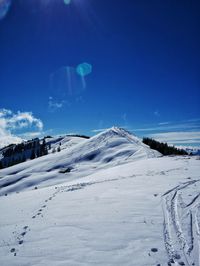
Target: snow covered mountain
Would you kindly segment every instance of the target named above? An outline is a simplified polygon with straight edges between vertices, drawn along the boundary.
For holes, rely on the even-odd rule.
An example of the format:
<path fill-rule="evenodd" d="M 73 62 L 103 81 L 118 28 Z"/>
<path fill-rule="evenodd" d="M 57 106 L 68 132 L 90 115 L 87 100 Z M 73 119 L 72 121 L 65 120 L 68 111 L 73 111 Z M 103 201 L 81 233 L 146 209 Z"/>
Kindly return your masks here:
<path fill-rule="evenodd" d="M 188 154 L 193 155 L 200 155 L 200 149 L 198 148 L 191 148 L 193 147 L 189 148 L 186 147 L 185 149 Z"/>
<path fill-rule="evenodd" d="M 0 171 L 0 266 L 23 266 L 28 265 L 47 266 L 83 266 L 103 265 L 124 266 L 193 265 L 200 265 L 200 175 L 200 162 L 198 157 L 181 156 L 177 157 L 163 157 L 156 151 L 152 150 L 141 142 L 137 137 L 120 128 L 114 127 L 89 139 L 66 137 L 58 140 L 50 138 L 52 149 L 59 147 L 61 142 L 62 151 L 53 153 L 4 169 Z"/>
<path fill-rule="evenodd" d="M 161 156 L 158 152 L 150 149 L 149 147 L 144 144 L 136 137 L 124 130 L 114 127 L 89 139 L 66 137 L 62 139 L 51 140 L 52 145 L 52 149 L 56 148 L 53 145 L 58 145 L 61 141 L 63 150 L 58 153 L 54 153 L 28 161 L 18 165 L 4 169 L 0 173 L 0 195 L 14 191 L 20 191 L 28 187 L 32 188 L 39 185 L 42 186 L 57 184 L 61 182 L 88 175 L 96 171 L 101 168 L 105 168 L 120 164 L 126 163 L 129 161 L 133 161 L 146 158 L 151 158 Z"/>
<path fill-rule="evenodd" d="M 86 138 L 73 135 L 65 135 L 67 136 L 53 137 L 49 137 L 45 138 L 47 145 L 50 145 L 51 147 L 50 151 L 48 152 L 50 153 L 54 150 L 56 151 L 58 149 L 59 145 L 61 150 L 71 148 L 71 147 L 84 141 Z"/>
<path fill-rule="evenodd" d="M 0 169 L 12 166 L 28 160 L 43 156 L 60 150 L 72 147 L 74 145 L 79 143 L 87 137 L 83 136 L 71 135 L 64 135 L 66 136 L 52 137 L 45 137 L 42 139 L 36 138 L 31 140 L 25 141 L 19 144 L 11 144 L 1 149 L 0 150 Z"/>

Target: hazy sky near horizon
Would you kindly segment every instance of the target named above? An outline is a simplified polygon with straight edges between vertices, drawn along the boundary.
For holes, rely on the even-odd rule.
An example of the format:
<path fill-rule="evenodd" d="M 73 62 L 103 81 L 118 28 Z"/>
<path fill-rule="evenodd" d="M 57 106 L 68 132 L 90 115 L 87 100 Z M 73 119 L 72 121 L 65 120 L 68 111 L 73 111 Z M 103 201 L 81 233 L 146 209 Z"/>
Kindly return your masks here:
<path fill-rule="evenodd" d="M 39 0 L 1 0 L 0 5 L 0 121 L 0 139 L 7 135 L 11 137 L 30 137 L 42 134 L 82 133 L 91 135 L 113 125 L 125 127 L 140 136 L 152 136 L 163 141 L 169 141 L 175 144 L 200 146 L 200 48 L 200 36 L 199 32 L 200 24 L 200 2 L 195 0 L 160 1 L 156 0 Z"/>

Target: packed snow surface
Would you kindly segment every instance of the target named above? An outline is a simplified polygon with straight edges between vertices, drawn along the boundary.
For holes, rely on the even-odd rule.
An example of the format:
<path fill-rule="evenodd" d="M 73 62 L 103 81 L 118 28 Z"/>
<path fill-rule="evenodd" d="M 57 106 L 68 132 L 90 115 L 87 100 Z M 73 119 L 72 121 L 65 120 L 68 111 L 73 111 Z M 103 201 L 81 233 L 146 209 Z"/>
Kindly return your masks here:
<path fill-rule="evenodd" d="M 0 266 L 20 266 L 31 265 L 45 266 L 114 265 L 152 266 L 165 265 L 200 265 L 200 161 L 198 157 L 160 157 L 160 154 L 141 143 L 139 139 L 118 128 L 113 128 L 88 140 L 83 141 L 61 151 L 30 161 L 0 171 L 0 210 L 1 214 L 0 223 Z"/>

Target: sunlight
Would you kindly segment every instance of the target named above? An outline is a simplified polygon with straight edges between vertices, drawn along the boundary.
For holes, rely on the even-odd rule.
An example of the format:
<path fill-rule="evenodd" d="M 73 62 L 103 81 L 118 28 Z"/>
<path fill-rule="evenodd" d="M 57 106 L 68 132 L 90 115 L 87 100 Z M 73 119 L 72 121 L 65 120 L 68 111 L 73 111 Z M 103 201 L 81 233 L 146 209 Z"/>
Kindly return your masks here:
<path fill-rule="evenodd" d="M 69 5 L 71 2 L 71 0 L 64 0 L 64 4 L 67 5 Z"/>

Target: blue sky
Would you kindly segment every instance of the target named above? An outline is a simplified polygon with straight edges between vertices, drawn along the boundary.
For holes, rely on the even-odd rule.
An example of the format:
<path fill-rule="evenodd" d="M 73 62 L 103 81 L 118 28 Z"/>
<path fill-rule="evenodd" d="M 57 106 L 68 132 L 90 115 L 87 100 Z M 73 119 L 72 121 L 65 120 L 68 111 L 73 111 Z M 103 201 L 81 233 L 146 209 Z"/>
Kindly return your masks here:
<path fill-rule="evenodd" d="M 199 1 L 192 1 L 181 0 L 175 1 L 145 0 L 70 0 L 67 5 L 63 0 L 19 0 L 13 1 L 3 0 L 0 6 L 0 89 L 1 93 L 0 102 L 0 138 L 8 134 L 13 137 L 28 137 L 41 134 L 81 133 L 91 135 L 101 130 L 115 125 L 124 127 L 140 136 L 152 136 L 158 139 L 176 144 L 200 146 L 200 79 L 199 75 L 200 63 L 200 38 L 199 31 L 200 19 L 199 15 L 200 7 Z M 92 72 L 82 78 L 77 72 L 77 66 L 83 63 L 87 63 L 92 66 Z M 36 120 L 42 122 L 42 127 L 37 125 Z M 18 120 L 17 125 L 8 121 Z"/>

